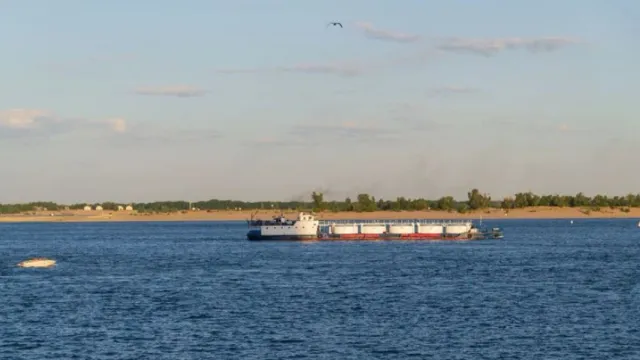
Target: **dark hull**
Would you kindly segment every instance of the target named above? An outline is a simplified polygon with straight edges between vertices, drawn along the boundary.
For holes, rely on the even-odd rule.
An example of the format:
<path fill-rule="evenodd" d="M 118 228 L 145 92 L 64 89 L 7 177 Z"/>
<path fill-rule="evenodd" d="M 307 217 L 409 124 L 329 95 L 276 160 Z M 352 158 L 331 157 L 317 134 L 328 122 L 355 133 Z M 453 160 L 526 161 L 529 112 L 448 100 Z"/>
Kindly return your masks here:
<path fill-rule="evenodd" d="M 319 240 L 318 236 L 315 235 L 307 236 L 279 235 L 275 235 L 271 236 L 267 235 L 261 235 L 260 231 L 252 230 L 247 233 L 248 240 L 257 241 L 294 241 L 315 240 Z"/>
<path fill-rule="evenodd" d="M 320 238 L 316 236 L 288 236 L 284 235 L 280 236 L 249 236 L 248 234 L 247 239 L 253 241 L 295 241 L 316 240 L 320 240 Z"/>

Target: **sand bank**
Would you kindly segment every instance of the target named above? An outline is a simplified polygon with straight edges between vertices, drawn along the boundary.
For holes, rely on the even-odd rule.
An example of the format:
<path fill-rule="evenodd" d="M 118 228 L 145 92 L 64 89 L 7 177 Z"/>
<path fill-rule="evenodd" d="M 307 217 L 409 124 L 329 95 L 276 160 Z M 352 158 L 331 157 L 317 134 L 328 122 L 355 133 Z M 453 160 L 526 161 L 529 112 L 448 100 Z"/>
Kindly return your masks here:
<path fill-rule="evenodd" d="M 413 219 L 417 218 L 428 219 L 486 219 L 559 219 L 582 218 L 640 218 L 640 208 L 633 208 L 628 212 L 624 212 L 619 209 L 604 208 L 598 211 L 574 208 L 534 207 L 536 208 L 514 209 L 506 213 L 500 209 L 494 209 L 460 214 L 455 212 L 437 211 L 406 211 L 402 212 L 380 211 L 366 213 L 348 212 L 339 212 L 335 213 L 327 212 L 318 213 L 317 217 L 324 220 L 361 219 Z M 83 211 L 72 212 L 66 211 L 62 213 L 50 212 L 0 216 L 0 222 L 112 222 L 135 221 L 224 221 L 245 220 L 251 217 L 251 211 L 196 211 L 148 214 L 133 212 Z M 266 210 L 257 212 L 256 218 L 268 219 L 281 213 Z M 285 212 L 285 216 L 292 218 L 296 216 L 296 212 Z"/>

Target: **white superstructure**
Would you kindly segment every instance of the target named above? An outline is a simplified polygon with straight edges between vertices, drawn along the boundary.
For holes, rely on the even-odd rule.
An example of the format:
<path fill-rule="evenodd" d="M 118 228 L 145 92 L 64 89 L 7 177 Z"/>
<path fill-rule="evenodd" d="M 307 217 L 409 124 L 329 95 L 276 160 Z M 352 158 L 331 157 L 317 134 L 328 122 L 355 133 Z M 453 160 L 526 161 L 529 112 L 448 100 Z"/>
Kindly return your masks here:
<path fill-rule="evenodd" d="M 260 236 L 264 237 L 283 236 L 297 236 L 306 237 L 317 236 L 319 223 L 313 215 L 300 212 L 295 220 L 289 220 L 282 216 L 277 217 L 270 221 L 255 221 L 251 223 L 252 227 L 260 228 Z"/>

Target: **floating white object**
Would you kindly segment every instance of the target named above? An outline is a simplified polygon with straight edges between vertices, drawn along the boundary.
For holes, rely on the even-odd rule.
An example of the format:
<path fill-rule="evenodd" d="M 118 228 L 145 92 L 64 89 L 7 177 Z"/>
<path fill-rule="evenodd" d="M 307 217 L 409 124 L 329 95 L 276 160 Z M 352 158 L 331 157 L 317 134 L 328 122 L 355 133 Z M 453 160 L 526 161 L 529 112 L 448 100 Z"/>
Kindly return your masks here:
<path fill-rule="evenodd" d="M 55 260 L 44 258 L 32 258 L 34 259 L 29 259 L 21 262 L 17 264 L 18 267 L 22 267 L 25 268 L 30 267 L 43 268 L 47 268 L 55 266 L 56 262 Z"/>

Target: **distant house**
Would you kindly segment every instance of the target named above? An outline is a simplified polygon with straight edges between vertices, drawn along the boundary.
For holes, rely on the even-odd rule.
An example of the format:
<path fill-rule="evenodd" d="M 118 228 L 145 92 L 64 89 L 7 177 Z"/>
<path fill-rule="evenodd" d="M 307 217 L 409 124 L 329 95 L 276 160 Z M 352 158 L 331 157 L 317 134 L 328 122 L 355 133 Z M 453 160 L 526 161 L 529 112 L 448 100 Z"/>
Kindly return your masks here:
<path fill-rule="evenodd" d="M 84 211 L 90 211 L 92 210 L 91 206 L 88 206 L 88 205 L 84 207 Z"/>
<path fill-rule="evenodd" d="M 118 205 L 117 210 L 119 211 L 123 211 L 124 209 L 124 207 L 120 205 Z"/>
<path fill-rule="evenodd" d="M 103 211 L 103 207 L 99 205 L 97 206 L 96 206 L 95 210 L 98 211 Z"/>
<path fill-rule="evenodd" d="M 127 205 L 126 207 L 126 211 L 133 211 L 133 207 L 131 205 Z"/>

